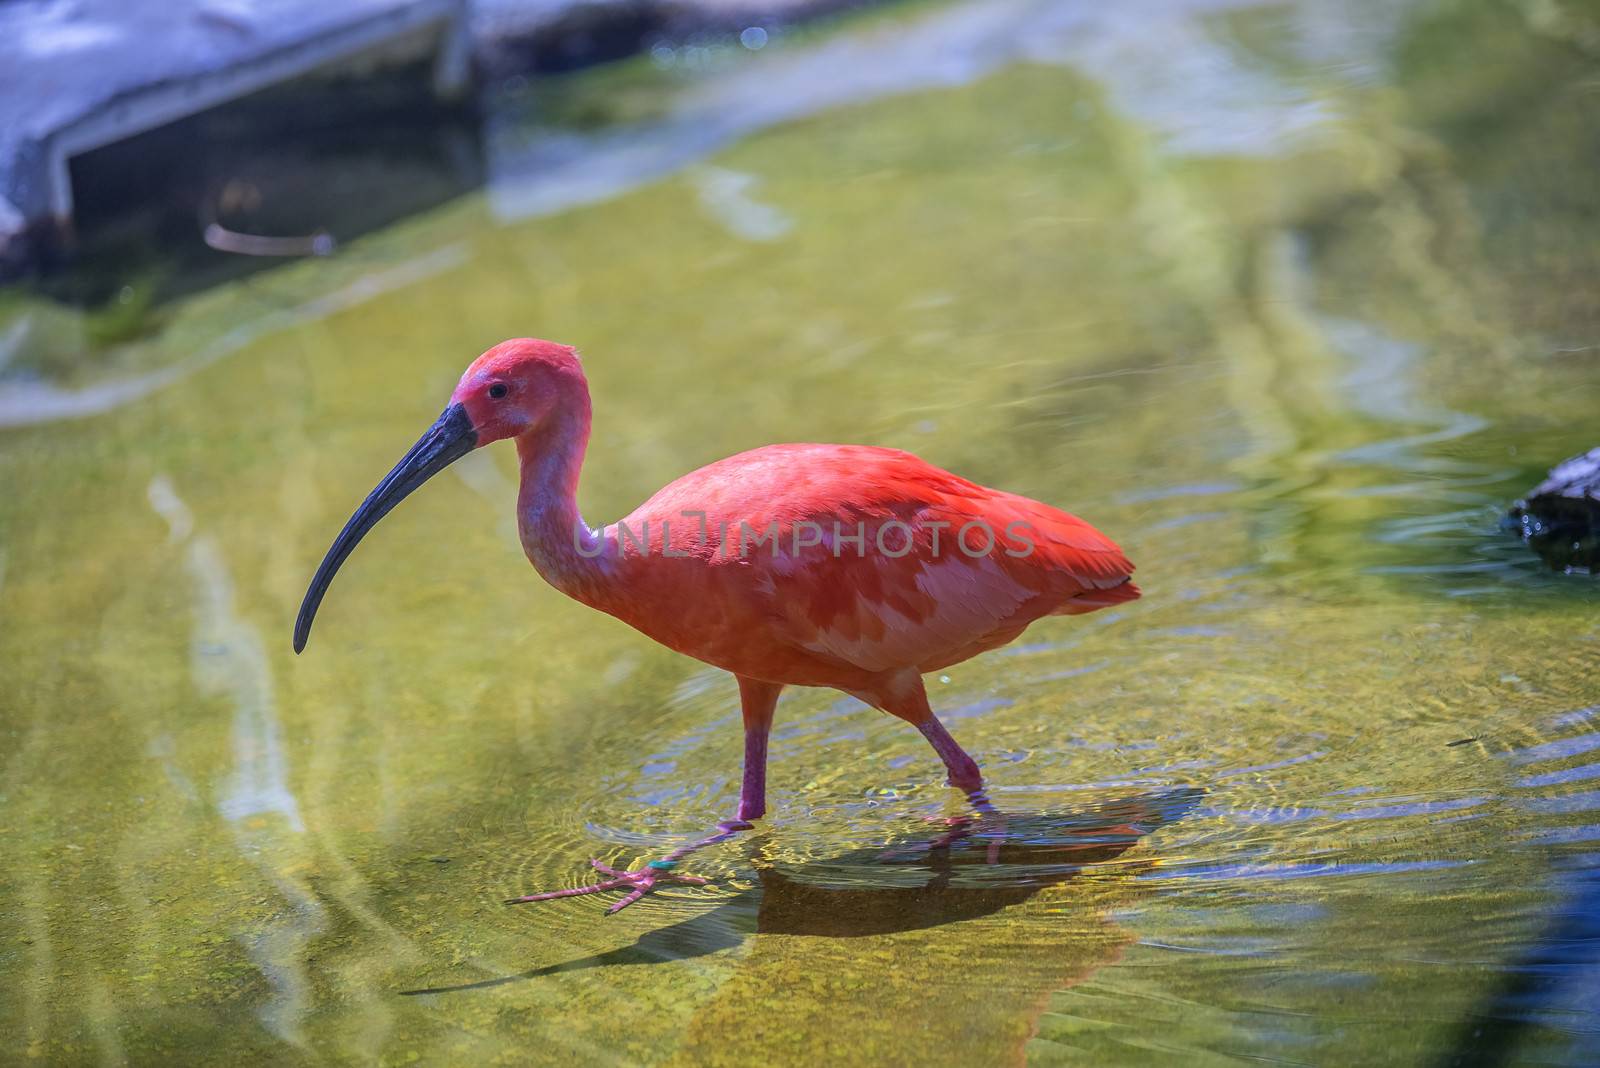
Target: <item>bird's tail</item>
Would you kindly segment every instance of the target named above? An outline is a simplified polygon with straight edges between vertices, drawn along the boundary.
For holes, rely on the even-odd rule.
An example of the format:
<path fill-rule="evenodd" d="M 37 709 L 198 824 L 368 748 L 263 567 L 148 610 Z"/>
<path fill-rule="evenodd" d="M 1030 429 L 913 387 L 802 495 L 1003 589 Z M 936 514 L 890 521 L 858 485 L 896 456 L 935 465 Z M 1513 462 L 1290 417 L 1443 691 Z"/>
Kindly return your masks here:
<path fill-rule="evenodd" d="M 1141 595 L 1141 589 L 1129 579 L 1118 585 L 1103 589 L 1090 589 L 1065 600 L 1052 614 L 1065 615 L 1085 614 L 1104 608 L 1138 599 Z"/>

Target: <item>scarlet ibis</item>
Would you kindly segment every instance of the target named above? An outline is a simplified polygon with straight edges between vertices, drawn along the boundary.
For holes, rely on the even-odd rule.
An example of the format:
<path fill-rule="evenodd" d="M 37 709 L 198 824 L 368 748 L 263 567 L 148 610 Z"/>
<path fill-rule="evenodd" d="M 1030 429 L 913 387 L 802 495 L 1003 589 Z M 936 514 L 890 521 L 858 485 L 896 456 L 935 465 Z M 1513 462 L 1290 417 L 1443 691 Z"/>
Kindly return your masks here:
<path fill-rule="evenodd" d="M 520 455 L 519 532 L 526 555 L 545 581 L 584 604 L 612 615 L 668 647 L 732 673 L 738 681 L 746 736 L 738 819 L 720 824 L 717 833 L 633 872 L 593 864 L 610 878 L 591 886 L 512 899 L 530 901 L 614 889 L 627 891 L 609 912 L 633 903 L 658 884 L 704 882 L 672 870 L 693 849 L 724 838 L 764 815 L 768 734 L 784 686 L 832 687 L 912 724 L 927 738 L 947 769 L 949 783 L 981 799 L 980 768 L 933 715 L 921 677 L 1010 642 L 1041 616 L 1083 614 L 1138 598 L 1130 562 L 1110 539 L 1077 517 L 1031 499 L 978 485 L 900 450 L 855 445 L 779 444 L 744 452 L 698 469 L 667 485 L 624 519 L 598 529 L 586 526 L 575 494 L 591 427 L 591 396 L 575 349 L 540 339 L 513 339 L 490 348 L 467 368 L 443 413 L 364 501 L 337 536 L 309 585 L 295 625 L 294 649 L 303 651 L 315 613 L 338 568 L 370 528 L 425 481 L 471 450 L 511 437 Z"/>

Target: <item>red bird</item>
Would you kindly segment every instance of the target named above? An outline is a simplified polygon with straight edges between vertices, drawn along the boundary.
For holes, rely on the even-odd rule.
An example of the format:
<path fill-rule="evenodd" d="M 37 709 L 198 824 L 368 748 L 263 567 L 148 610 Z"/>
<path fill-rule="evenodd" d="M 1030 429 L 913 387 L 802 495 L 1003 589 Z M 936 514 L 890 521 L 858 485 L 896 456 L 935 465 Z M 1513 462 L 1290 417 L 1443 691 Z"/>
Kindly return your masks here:
<path fill-rule="evenodd" d="M 619 522 L 594 530 L 579 515 L 575 495 L 591 425 L 591 396 L 575 349 L 547 341 L 517 338 L 488 349 L 464 373 L 442 415 L 361 505 L 337 537 L 311 582 L 297 619 L 293 648 L 303 650 L 318 605 L 339 566 L 372 526 L 427 479 L 476 447 L 514 438 L 520 456 L 519 531 L 525 553 L 542 577 L 563 593 L 618 618 L 672 649 L 731 672 L 739 683 L 745 731 L 744 775 L 737 821 L 719 825 L 720 833 L 631 873 L 594 865 L 612 878 L 592 886 L 513 899 L 527 901 L 612 889 L 629 891 L 610 911 L 629 905 L 659 882 L 702 882 L 671 870 L 692 849 L 723 838 L 765 814 L 766 741 L 784 685 L 834 687 L 912 724 L 927 738 L 947 768 L 950 783 L 981 799 L 980 768 L 934 716 L 921 676 L 1008 643 L 1041 616 L 1082 614 L 1139 598 L 1130 563 L 1111 540 L 1080 519 L 1031 499 L 980 486 L 898 450 L 852 445 L 786 444 L 763 447 L 710 464 L 671 483 Z"/>

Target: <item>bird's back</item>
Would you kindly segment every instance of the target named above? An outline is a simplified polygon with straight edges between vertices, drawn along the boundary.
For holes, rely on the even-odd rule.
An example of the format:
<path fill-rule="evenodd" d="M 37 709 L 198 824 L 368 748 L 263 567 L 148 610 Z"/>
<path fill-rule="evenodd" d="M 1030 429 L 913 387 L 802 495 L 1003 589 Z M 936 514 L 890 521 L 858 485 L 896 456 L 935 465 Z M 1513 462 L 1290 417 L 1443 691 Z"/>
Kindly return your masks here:
<path fill-rule="evenodd" d="M 640 604 L 668 598 L 680 608 L 671 621 L 630 611 L 624 602 L 609 610 L 668 645 L 739 673 L 780 681 L 848 687 L 849 678 L 905 670 L 934 670 L 1010 641 L 1034 620 L 1048 614 L 1076 614 L 1135 599 L 1131 565 L 1113 542 L 1081 519 L 1034 500 L 982 486 L 898 450 L 852 445 L 782 444 L 741 453 L 692 472 L 668 485 L 607 532 L 630 573 L 623 587 L 637 590 Z"/>

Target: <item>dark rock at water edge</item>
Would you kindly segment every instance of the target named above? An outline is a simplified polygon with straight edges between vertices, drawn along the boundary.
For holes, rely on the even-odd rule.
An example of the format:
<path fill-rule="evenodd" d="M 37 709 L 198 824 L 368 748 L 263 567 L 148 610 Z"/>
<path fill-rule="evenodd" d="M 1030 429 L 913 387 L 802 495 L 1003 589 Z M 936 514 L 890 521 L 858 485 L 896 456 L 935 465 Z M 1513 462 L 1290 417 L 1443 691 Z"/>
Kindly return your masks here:
<path fill-rule="evenodd" d="M 1600 573 L 1600 446 L 1563 462 L 1551 470 L 1549 477 L 1513 506 L 1507 522 L 1552 568 L 1568 572 Z"/>

